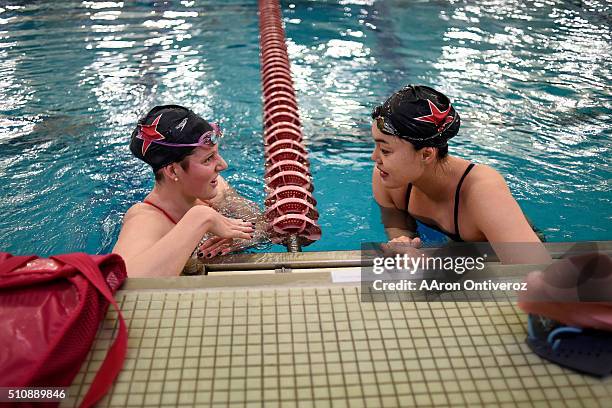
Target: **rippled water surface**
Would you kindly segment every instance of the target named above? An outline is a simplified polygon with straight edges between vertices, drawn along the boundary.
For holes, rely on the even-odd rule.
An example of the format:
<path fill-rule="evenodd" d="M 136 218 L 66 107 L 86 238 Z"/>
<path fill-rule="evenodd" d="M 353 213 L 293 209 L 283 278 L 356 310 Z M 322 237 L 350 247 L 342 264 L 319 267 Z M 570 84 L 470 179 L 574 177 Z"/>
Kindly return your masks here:
<path fill-rule="evenodd" d="M 462 117 L 462 130 L 452 142 L 450 153 L 495 167 L 504 175 L 524 211 L 551 241 L 612 239 L 610 168 L 612 120 L 610 6 L 606 1 L 363 1 L 282 2 L 293 72 L 313 171 L 323 236 L 310 250 L 357 249 L 360 242 L 382 240 L 384 235 L 370 190 L 369 112 L 373 106 L 406 83 L 427 83 L 450 95 Z M 188 106 L 206 118 L 220 122 L 227 133 L 221 150 L 231 167 L 224 175 L 239 192 L 260 203 L 264 202 L 257 1 L 95 2 L 4 1 L 0 9 L 0 248 L 13 252 L 46 254 L 72 251 L 109 252 L 119 232 L 122 215 L 131 204 L 142 199 L 153 183 L 149 169 L 130 155 L 127 144 L 136 119 L 155 104 L 177 103 Z"/>

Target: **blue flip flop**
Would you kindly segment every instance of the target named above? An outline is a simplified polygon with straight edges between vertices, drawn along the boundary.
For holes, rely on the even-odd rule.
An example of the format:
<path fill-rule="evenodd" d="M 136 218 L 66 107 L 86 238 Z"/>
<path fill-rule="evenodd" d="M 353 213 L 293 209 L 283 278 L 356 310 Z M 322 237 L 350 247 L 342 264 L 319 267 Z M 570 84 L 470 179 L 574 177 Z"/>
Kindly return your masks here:
<path fill-rule="evenodd" d="M 605 377 L 612 374 L 612 332 L 590 329 L 584 329 L 568 326 L 542 316 L 530 314 L 528 318 L 528 336 L 526 341 L 529 347 L 539 356 L 562 366 L 594 376 Z"/>

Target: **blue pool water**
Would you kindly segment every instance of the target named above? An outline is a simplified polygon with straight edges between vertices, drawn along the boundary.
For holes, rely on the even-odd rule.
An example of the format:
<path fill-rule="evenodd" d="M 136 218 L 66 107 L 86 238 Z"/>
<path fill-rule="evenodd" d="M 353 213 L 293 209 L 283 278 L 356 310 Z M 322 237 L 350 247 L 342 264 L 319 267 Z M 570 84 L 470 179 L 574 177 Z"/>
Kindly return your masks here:
<path fill-rule="evenodd" d="M 612 119 L 610 5 L 604 1 L 467 1 L 342 1 L 332 2 L 286 1 L 282 4 L 295 83 L 311 160 L 323 238 L 308 249 L 317 250 L 358 249 L 360 243 L 385 239 L 370 189 L 370 163 L 369 111 L 396 89 L 408 83 L 429 84 L 450 95 L 462 117 L 462 129 L 451 145 L 451 153 L 500 170 L 523 209 L 551 241 L 612 240 L 610 141 Z M 0 216 L 0 249 L 17 253 L 110 252 L 118 234 L 123 213 L 150 190 L 153 178 L 146 166 L 130 156 L 126 141 L 138 117 L 155 104 L 176 103 L 189 106 L 206 118 L 221 122 L 226 132 L 222 151 L 231 168 L 224 175 L 239 192 L 259 203 L 264 202 L 257 4 L 253 1 L 160 2 L 6 1 L 0 5 Z"/>

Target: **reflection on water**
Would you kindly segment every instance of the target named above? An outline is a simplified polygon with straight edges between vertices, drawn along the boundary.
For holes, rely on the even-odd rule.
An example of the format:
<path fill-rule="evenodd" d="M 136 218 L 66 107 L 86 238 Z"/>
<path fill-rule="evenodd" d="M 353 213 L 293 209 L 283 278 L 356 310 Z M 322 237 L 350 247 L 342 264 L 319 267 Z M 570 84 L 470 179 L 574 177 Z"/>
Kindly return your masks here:
<path fill-rule="evenodd" d="M 408 83 L 429 84 L 450 95 L 462 116 L 462 131 L 451 143 L 451 152 L 479 163 L 487 163 L 502 172 L 522 207 L 551 240 L 610 239 L 612 220 L 610 213 L 610 131 L 612 99 L 610 93 L 611 62 L 610 5 L 602 1 L 570 3 L 562 1 L 519 2 L 495 1 L 411 2 L 408 8 L 404 2 L 377 2 L 343 1 L 340 5 L 302 4 L 288 11 L 298 24 L 287 24 L 289 36 L 294 38 L 298 79 L 302 89 L 311 90 L 307 97 L 301 95 L 302 109 L 307 109 L 311 150 L 321 150 L 327 165 L 332 165 L 337 156 L 330 153 L 339 139 L 364 150 L 352 157 L 353 162 L 368 166 L 369 110 L 395 90 Z M 331 52 L 339 39 L 348 43 L 342 52 Z M 336 162 L 338 166 L 348 166 L 341 154 Z M 345 57 L 356 50 L 360 55 L 354 58 Z M 326 138 L 339 134 L 332 143 Z M 362 183 L 369 183 L 368 177 L 361 177 Z M 346 34 L 354 32 L 361 33 L 355 37 Z M 339 194 L 337 205 L 343 205 Z M 355 48 L 354 41 L 363 45 Z"/>
<path fill-rule="evenodd" d="M 382 240 L 384 236 L 370 192 L 370 109 L 406 83 L 426 83 L 450 95 L 462 116 L 462 131 L 452 142 L 451 153 L 491 165 L 503 173 L 524 210 L 551 240 L 610 239 L 610 170 L 611 76 L 610 4 L 604 1 L 423 1 L 419 2 L 344 0 L 333 2 L 282 2 L 292 66 L 307 145 L 310 150 L 323 238 L 310 249 L 356 249 L 362 241 Z M 157 2 L 151 3 L 76 1 L 3 2 L 0 6 L 0 208 L 0 248 L 16 252 L 50 253 L 72 251 L 109 252 L 119 230 L 121 215 L 133 203 L 141 199 L 152 184 L 151 171 L 131 157 L 126 144 L 136 119 L 155 104 L 176 103 L 187 105 L 206 118 L 220 122 L 226 133 L 222 150 L 231 168 L 224 175 L 240 192 L 261 204 L 263 196 L 257 3 L 233 0 L 224 2 Z"/>
<path fill-rule="evenodd" d="M 264 184 L 253 170 L 261 167 L 262 146 L 250 140 L 260 125 L 260 108 L 256 4 L 203 2 L 131 4 L 124 2 L 39 2 L 30 5 L 0 6 L 0 76 L 4 86 L 0 88 L 0 179 L 0 210 L 4 216 L 0 222 L 0 247 L 10 251 L 46 253 L 70 251 L 109 252 L 120 228 L 121 216 L 130 205 L 142 198 L 153 182 L 150 170 L 130 156 L 126 143 L 137 119 L 155 104 L 179 103 L 190 107 L 203 116 L 221 123 L 226 131 L 224 153 L 240 159 L 226 175 L 237 189 L 259 202 Z M 244 86 L 238 78 L 249 78 L 249 86 Z M 240 47 L 241 52 L 228 52 L 230 47 Z M 252 148 L 243 151 L 246 144 L 253 144 Z"/>

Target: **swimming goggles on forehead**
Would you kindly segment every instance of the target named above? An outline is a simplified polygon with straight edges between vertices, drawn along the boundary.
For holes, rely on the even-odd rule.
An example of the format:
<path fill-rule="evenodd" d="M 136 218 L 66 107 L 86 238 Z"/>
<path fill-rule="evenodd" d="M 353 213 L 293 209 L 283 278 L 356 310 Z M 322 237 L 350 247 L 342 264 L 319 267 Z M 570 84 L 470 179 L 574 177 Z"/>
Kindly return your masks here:
<path fill-rule="evenodd" d="M 223 133 L 220 128 L 216 123 L 209 123 L 212 129 L 202 134 L 199 138 L 197 143 L 178 143 L 166 142 L 162 140 L 158 139 L 150 140 L 150 142 L 161 145 L 171 147 L 198 147 L 213 146 L 219 143 L 223 136 Z M 138 132 L 137 138 L 144 140 L 148 140 L 142 134 L 142 132 Z"/>
<path fill-rule="evenodd" d="M 420 142 L 426 141 L 440 137 L 443 133 L 455 123 L 458 117 L 458 114 L 453 115 L 451 121 L 444 124 L 441 130 L 431 136 L 423 138 L 417 138 L 401 134 L 393 125 L 389 116 L 382 113 L 383 107 L 382 105 L 375 107 L 372 113 L 372 117 L 376 122 L 377 129 L 385 134 L 395 136 L 409 141 Z"/>
<path fill-rule="evenodd" d="M 389 118 L 385 119 L 385 117 L 382 112 L 384 106 L 380 105 L 375 107 L 373 111 L 371 116 L 376 122 L 377 127 L 382 133 L 399 137 L 403 137 L 400 134 L 392 124 Z"/>

